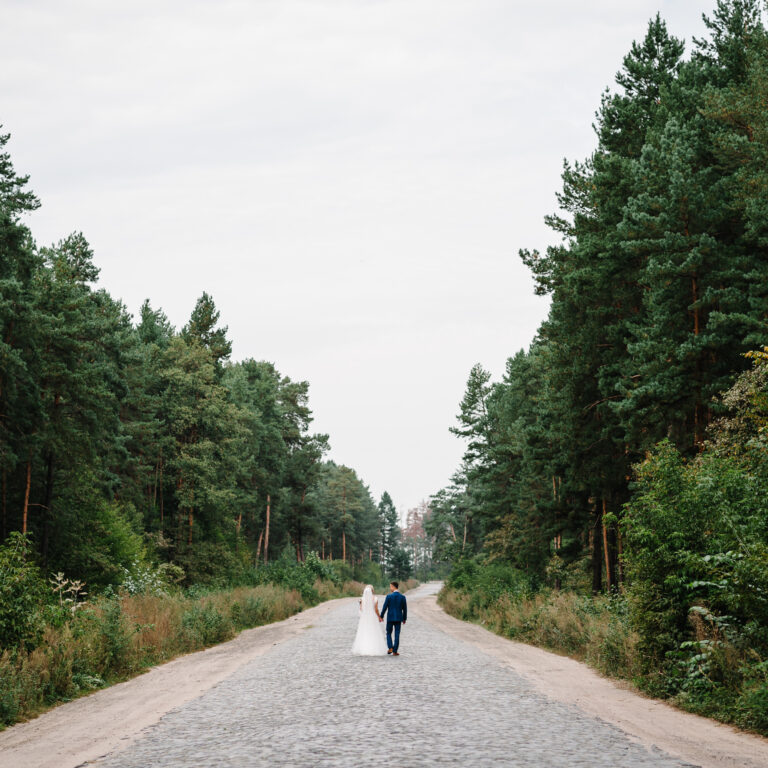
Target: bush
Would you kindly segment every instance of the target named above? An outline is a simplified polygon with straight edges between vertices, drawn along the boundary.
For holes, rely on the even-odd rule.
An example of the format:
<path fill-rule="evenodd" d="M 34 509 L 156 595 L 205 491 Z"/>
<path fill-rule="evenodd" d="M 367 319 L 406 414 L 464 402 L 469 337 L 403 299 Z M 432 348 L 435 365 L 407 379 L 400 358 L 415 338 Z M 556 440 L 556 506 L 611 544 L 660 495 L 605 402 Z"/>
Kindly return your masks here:
<path fill-rule="evenodd" d="M 20 646 L 30 649 L 36 645 L 41 636 L 45 626 L 44 617 L 46 603 L 51 599 L 50 591 L 32 555 L 33 549 L 30 538 L 14 531 L 0 547 L 0 649 Z"/>
<path fill-rule="evenodd" d="M 53 517 L 50 541 L 49 561 L 52 569 L 85 581 L 93 591 L 120 583 L 124 568 L 129 568 L 133 562 L 145 560 L 145 548 L 141 537 L 137 531 L 139 527 L 134 510 L 117 502 L 105 500 L 94 477 L 85 472 L 65 488 L 61 497 L 57 500 L 56 513 Z"/>
<path fill-rule="evenodd" d="M 185 578 L 184 570 L 175 564 L 164 563 L 157 566 L 137 560 L 128 567 L 124 568 L 121 583 L 121 588 L 129 594 L 147 594 L 162 595 L 167 594 L 180 582 Z"/>
<path fill-rule="evenodd" d="M 473 559 L 465 558 L 456 563 L 446 584 L 450 588 L 470 594 L 470 609 L 481 610 L 487 608 L 504 595 L 516 599 L 532 594 L 532 586 L 530 578 L 524 573 L 513 567 L 497 561 L 489 562 L 480 557 Z"/>
<path fill-rule="evenodd" d="M 315 579 L 325 580 L 329 581 L 337 586 L 341 584 L 341 579 L 329 561 L 321 560 L 316 552 L 310 552 L 306 557 L 303 565 Z"/>
<path fill-rule="evenodd" d="M 190 649 L 210 646 L 228 639 L 234 635 L 234 626 L 232 620 L 223 616 L 215 607 L 209 604 L 195 605 L 183 613 L 181 621 L 183 633 Z M 234 613 L 239 618 L 242 612 L 238 603 L 234 605 L 238 608 Z"/>

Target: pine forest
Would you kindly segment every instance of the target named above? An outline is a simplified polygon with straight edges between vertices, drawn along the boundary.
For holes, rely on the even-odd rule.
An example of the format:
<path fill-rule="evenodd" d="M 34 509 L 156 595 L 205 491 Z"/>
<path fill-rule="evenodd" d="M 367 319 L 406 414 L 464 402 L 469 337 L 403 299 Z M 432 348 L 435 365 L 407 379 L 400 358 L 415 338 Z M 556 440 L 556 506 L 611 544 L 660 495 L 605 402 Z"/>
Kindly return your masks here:
<path fill-rule="evenodd" d="M 13 168 L 11 136 L 0 135 L 0 541 L 0 723 L 11 723 L 50 703 L 128 676 L 162 659 L 232 637 L 238 631 L 392 578 L 446 579 L 439 600 L 445 611 L 503 635 L 564 653 L 683 708 L 768 735 L 768 32 L 759 0 L 717 0 L 701 40 L 676 38 L 660 15 L 650 20 L 598 101 L 591 155 L 564 161 L 557 210 L 546 217 L 553 245 L 518 251 L 550 309 L 529 347 L 513 353 L 498 381 L 480 363 L 472 368 L 451 430 L 464 447 L 463 457 L 448 485 L 401 519 L 389 493 L 376 500 L 356 470 L 327 459 L 332 436 L 313 433 L 308 382 L 291 380 L 270 361 L 232 359 L 230 337 L 212 297 L 204 291 L 181 329 L 148 300 L 136 318 L 98 282 L 98 258 L 78 231 L 51 246 L 37 244 L 26 217 L 40 205 L 28 178 Z M 139 641 L 150 601 L 176 606 L 169 638 Z M 54 673 L 64 647 L 72 651 L 65 672 Z"/>

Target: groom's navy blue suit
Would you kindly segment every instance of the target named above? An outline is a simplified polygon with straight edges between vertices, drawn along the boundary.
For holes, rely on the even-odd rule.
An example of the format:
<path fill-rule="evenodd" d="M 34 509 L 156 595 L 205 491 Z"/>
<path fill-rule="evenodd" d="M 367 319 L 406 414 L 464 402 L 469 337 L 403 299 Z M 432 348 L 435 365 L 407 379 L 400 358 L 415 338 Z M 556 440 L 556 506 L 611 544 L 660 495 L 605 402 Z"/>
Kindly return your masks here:
<path fill-rule="evenodd" d="M 407 619 L 407 604 L 405 596 L 397 591 L 394 591 L 387 595 L 380 613 L 381 618 L 388 612 L 386 625 L 387 641 L 388 648 L 392 649 L 394 653 L 398 653 L 401 623 L 405 623 Z M 392 638 L 393 628 L 394 630 L 394 643 Z"/>

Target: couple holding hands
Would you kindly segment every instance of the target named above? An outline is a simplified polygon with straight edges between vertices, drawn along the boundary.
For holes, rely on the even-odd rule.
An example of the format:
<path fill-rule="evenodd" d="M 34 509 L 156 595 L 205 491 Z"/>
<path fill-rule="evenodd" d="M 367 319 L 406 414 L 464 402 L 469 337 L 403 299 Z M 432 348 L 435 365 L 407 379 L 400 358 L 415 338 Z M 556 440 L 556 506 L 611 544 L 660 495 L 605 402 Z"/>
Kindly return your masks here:
<path fill-rule="evenodd" d="M 373 586 L 367 585 L 359 602 L 360 614 L 356 636 L 352 648 L 353 655 L 377 656 L 390 654 L 397 657 L 401 627 L 407 621 L 407 602 L 405 596 L 399 592 L 398 582 L 394 581 L 390 583 L 390 592 L 385 599 L 381 611 L 378 610 L 378 602 L 373 593 Z M 386 641 L 379 625 L 384 622 L 384 615 L 387 614 L 386 625 Z"/>

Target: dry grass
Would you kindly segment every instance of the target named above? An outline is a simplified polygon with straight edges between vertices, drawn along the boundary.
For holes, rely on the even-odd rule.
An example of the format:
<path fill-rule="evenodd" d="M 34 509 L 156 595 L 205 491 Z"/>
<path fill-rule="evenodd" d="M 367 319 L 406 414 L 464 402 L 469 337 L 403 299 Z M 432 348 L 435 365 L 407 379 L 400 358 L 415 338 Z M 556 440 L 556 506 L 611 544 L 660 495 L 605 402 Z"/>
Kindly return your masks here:
<path fill-rule="evenodd" d="M 591 666 L 610 676 L 631 679 L 640 673 L 638 646 L 639 636 L 629 628 L 621 601 L 603 597 L 585 597 L 572 592 L 544 591 L 525 598 L 514 597 L 504 594 L 486 608 L 477 607 L 470 593 L 444 588 L 438 600 L 446 612 L 460 619 L 474 621 L 503 636 L 558 652 L 586 662 Z"/>
<path fill-rule="evenodd" d="M 298 591 L 268 584 L 214 592 L 200 597 L 178 595 L 128 595 L 92 601 L 63 626 L 46 628 L 42 643 L 32 651 L 4 651 L 0 656 L 0 728 L 36 714 L 55 704 L 140 673 L 148 667 L 171 659 L 178 655 L 203 648 L 232 638 L 242 629 L 282 620 L 309 606 Z M 357 583 L 349 583 L 340 588 L 326 582 L 318 582 L 320 600 L 359 593 Z"/>

